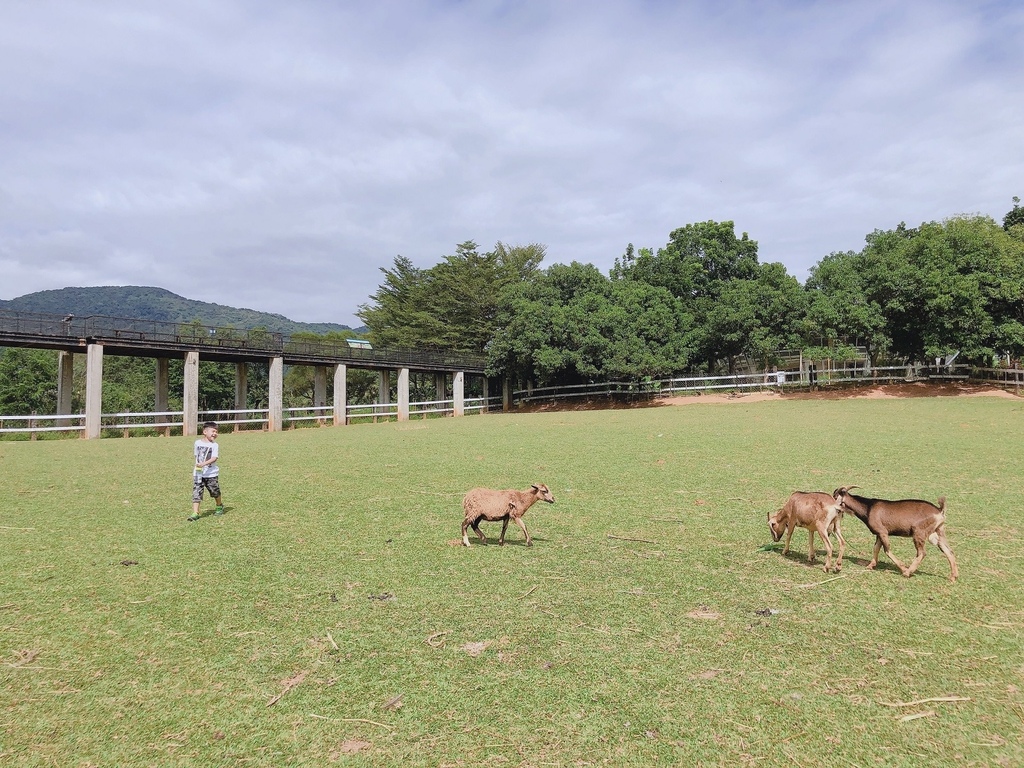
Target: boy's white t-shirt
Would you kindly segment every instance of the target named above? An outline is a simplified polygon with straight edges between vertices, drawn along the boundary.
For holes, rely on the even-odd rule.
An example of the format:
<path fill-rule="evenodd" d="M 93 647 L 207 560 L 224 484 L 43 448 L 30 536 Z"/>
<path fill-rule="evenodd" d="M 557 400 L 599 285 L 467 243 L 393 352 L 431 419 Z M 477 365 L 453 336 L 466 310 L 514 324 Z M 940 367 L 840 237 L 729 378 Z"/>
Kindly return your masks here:
<path fill-rule="evenodd" d="M 209 460 L 212 457 L 219 457 L 219 445 L 215 442 L 211 442 L 201 438 L 196 440 L 194 445 L 195 461 L 196 464 Z M 219 465 L 215 462 L 202 468 L 202 477 L 207 478 L 217 477 L 219 474 Z"/>

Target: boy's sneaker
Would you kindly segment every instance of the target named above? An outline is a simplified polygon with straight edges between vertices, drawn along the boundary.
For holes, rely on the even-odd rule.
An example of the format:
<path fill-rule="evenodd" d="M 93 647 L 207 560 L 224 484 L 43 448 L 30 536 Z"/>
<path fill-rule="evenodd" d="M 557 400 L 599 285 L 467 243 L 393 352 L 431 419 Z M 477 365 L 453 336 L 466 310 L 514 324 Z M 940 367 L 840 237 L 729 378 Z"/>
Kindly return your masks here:
<path fill-rule="evenodd" d="M 202 515 L 198 514 L 193 514 L 193 515 L 188 516 L 187 521 L 191 522 L 198 521 Z"/>
<path fill-rule="evenodd" d="M 214 514 L 217 515 L 223 515 L 225 510 L 224 511 L 224 506 L 220 505 L 222 506 L 217 506 L 215 511 Z"/>

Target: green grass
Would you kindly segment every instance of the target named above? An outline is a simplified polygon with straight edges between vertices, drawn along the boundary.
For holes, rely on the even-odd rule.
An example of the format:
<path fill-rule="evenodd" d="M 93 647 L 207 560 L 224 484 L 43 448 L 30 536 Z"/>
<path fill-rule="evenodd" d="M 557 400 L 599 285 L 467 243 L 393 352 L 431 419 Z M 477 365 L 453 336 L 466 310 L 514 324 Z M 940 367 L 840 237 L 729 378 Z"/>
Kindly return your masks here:
<path fill-rule="evenodd" d="M 477 417 L 221 437 L 222 486 L 228 514 L 190 523 L 191 438 L 0 443 L 0 763 L 21 766 L 231 765 L 576 766 L 594 765 L 919 766 L 1024 764 L 1024 555 L 1019 546 L 1024 410 L 1020 401 L 989 398 L 796 401 Z M 855 482 L 870 496 L 948 498 L 948 530 L 962 578 L 950 585 L 947 560 L 931 545 L 919 573 L 907 581 L 885 559 L 868 573 L 872 539 L 858 520 L 846 517 L 847 561 L 839 579 L 805 563 L 806 534 L 799 530 L 787 557 L 771 542 L 764 519 L 795 489 L 825 490 Z M 462 493 L 476 485 L 524 488 L 534 481 L 548 483 L 558 503 L 533 507 L 525 518 L 536 543 L 528 549 L 512 525 L 507 546 L 458 547 Z M 884 705 L 952 695 L 970 699 L 893 708 Z M 909 560 L 911 543 L 897 539 L 896 553 Z M 494 542 L 501 526 L 483 525 Z"/>

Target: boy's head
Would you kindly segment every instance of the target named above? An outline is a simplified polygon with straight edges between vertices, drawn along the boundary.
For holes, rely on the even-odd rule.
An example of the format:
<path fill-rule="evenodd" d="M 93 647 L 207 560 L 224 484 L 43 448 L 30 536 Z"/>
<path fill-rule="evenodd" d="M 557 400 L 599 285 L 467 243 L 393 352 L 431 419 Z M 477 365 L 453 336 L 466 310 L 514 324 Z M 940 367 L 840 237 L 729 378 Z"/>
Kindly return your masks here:
<path fill-rule="evenodd" d="M 203 424 L 202 433 L 207 439 L 212 440 L 216 438 L 218 434 L 218 430 L 217 423 L 213 421 L 208 421 Z"/>

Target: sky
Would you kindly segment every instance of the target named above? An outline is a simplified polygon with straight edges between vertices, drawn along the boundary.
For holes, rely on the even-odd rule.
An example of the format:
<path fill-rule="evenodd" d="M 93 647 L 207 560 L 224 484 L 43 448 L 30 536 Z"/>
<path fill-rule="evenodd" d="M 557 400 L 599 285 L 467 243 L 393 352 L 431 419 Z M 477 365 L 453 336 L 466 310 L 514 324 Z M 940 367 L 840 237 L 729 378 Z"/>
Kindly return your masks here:
<path fill-rule="evenodd" d="M 357 316 L 399 254 L 428 269 L 469 239 L 481 246 L 544 244 L 547 265 L 580 261 L 608 271 L 629 245 L 658 249 L 675 229 L 697 221 L 729 221 L 758 242 L 760 262 L 780 262 L 802 283 L 815 263 L 834 251 L 860 250 L 869 232 L 967 214 L 986 214 L 999 222 L 1024 190 L 1024 2 L 866 1 L 458 0 L 163 0 L 4 0 L 0 10 L 0 300 L 66 286 L 139 285 L 162 287 L 188 298 L 277 313 L 299 321 L 363 324 Z"/>

